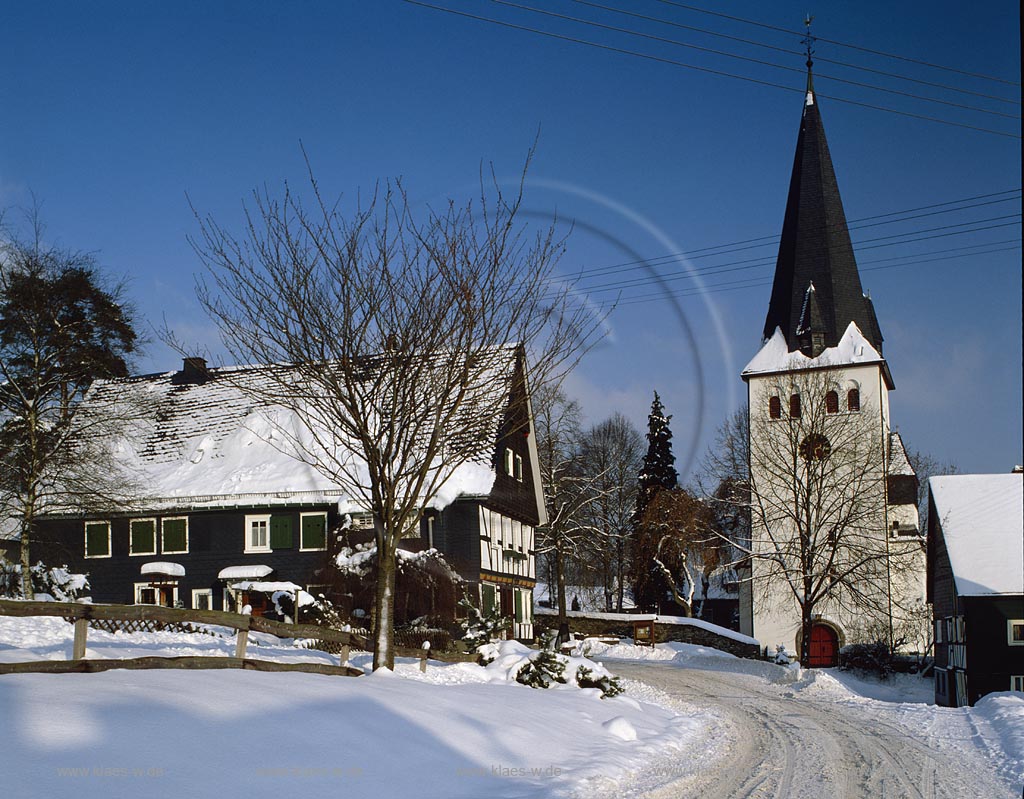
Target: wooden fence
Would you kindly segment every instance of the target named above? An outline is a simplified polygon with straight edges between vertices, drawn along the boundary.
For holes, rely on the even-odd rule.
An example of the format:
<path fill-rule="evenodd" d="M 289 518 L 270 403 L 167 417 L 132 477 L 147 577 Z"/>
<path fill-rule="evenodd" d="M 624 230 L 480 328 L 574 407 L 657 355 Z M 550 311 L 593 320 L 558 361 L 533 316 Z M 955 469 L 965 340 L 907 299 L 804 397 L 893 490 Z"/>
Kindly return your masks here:
<path fill-rule="evenodd" d="M 0 616 L 30 617 L 35 616 L 61 617 L 74 624 L 74 636 L 71 657 L 68 661 L 40 661 L 0 664 L 0 674 L 37 672 L 43 673 L 95 672 L 113 669 L 246 669 L 270 672 L 300 672 L 361 677 L 363 670 L 346 665 L 352 649 L 368 651 L 370 647 L 365 636 L 312 624 L 289 624 L 260 617 L 220 611 L 171 608 L 149 605 L 100 605 L 72 603 L 0 600 Z M 211 625 L 236 630 L 235 657 L 199 656 L 175 657 L 147 657 L 105 660 L 85 658 L 88 630 L 90 626 L 111 630 L 113 625 L 130 630 L 168 629 L 203 632 L 194 625 Z M 311 639 L 324 649 L 338 654 L 340 665 L 313 663 L 284 663 L 246 658 L 249 631 L 269 634 L 284 639 Z M 396 656 L 419 658 L 421 670 L 425 670 L 427 657 L 450 662 L 476 661 L 476 656 L 459 653 L 434 653 L 428 649 L 396 646 Z"/>

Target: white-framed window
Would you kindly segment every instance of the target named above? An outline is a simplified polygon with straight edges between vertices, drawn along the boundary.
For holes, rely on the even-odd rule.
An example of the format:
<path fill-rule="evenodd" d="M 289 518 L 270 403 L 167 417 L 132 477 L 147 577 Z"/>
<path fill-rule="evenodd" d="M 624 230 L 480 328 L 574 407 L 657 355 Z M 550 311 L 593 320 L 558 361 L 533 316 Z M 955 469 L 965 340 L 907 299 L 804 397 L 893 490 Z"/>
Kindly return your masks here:
<path fill-rule="evenodd" d="M 506 448 L 504 455 L 504 470 L 506 475 L 513 475 L 514 471 L 514 451 L 510 448 Z"/>
<path fill-rule="evenodd" d="M 523 459 L 521 455 L 515 453 L 514 458 L 514 476 L 517 481 L 523 481 Z"/>
<path fill-rule="evenodd" d="M 1024 646 L 1024 619 L 1011 619 L 1007 621 L 1007 641 L 1009 646 Z"/>
<path fill-rule="evenodd" d="M 176 607 L 178 603 L 178 587 L 177 582 L 160 583 L 146 582 L 144 583 L 134 583 L 135 604 L 148 605 L 154 605 L 166 607 Z"/>
<path fill-rule="evenodd" d="M 1010 688 L 1009 690 L 1017 692 L 1024 692 L 1024 675 L 1012 675 L 1010 678 Z"/>
<path fill-rule="evenodd" d="M 161 520 L 161 553 L 166 554 L 188 553 L 189 549 L 188 517 L 169 517 Z"/>
<path fill-rule="evenodd" d="M 111 558 L 111 526 L 109 521 L 91 521 L 84 524 L 84 558 Z"/>
<path fill-rule="evenodd" d="M 327 512 L 308 512 L 300 514 L 300 551 L 322 551 L 327 549 Z"/>
<path fill-rule="evenodd" d="M 212 610 L 212 600 L 213 590 L 208 589 L 192 589 L 192 608 L 196 610 Z"/>
<path fill-rule="evenodd" d="M 156 518 L 145 518 L 143 519 L 132 519 L 129 523 L 129 556 L 146 555 L 153 555 L 157 553 Z"/>
<path fill-rule="evenodd" d="M 270 552 L 269 532 L 270 524 L 270 514 L 265 515 L 245 515 L 245 552 Z"/>

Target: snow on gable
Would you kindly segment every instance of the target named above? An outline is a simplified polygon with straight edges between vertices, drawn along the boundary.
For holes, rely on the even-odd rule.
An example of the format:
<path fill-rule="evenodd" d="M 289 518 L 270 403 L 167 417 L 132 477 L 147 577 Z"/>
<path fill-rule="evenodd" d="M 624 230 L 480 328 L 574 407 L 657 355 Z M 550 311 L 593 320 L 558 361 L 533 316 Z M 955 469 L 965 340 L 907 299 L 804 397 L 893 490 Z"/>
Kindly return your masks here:
<path fill-rule="evenodd" d="M 1006 474 L 937 476 L 929 479 L 929 489 L 936 512 L 938 525 L 947 550 L 958 594 L 962 596 L 974 596 L 1024 593 L 1024 482 L 1020 473 Z"/>
<path fill-rule="evenodd" d="M 883 358 L 865 337 L 854 322 L 850 322 L 838 344 L 821 352 L 817 357 L 811 358 L 798 351 L 790 352 L 786 341 L 781 329 L 777 328 L 772 336 L 743 370 L 742 376 L 774 373 L 807 369 L 835 367 L 883 362 Z"/>
<path fill-rule="evenodd" d="M 888 475 L 909 476 L 916 477 L 916 473 L 913 468 L 909 460 L 901 435 L 896 431 L 892 431 L 889 438 L 890 444 L 888 471 Z"/>

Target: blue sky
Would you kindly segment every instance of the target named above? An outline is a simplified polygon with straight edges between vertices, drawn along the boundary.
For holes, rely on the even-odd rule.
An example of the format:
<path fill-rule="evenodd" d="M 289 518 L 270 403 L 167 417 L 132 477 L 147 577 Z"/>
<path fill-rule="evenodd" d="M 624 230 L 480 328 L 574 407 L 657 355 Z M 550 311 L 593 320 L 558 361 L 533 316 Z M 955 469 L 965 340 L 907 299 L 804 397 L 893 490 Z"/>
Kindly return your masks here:
<path fill-rule="evenodd" d="M 384 178 L 402 176 L 418 204 L 472 196 L 481 166 L 493 163 L 501 180 L 514 181 L 538 132 L 538 151 L 528 178 L 526 209 L 575 224 L 563 266 L 568 274 L 681 251 L 692 257 L 627 268 L 582 283 L 587 286 L 659 275 L 687 295 L 670 302 L 657 285 L 627 287 L 610 321 L 610 335 L 568 382 L 593 422 L 618 409 L 642 426 L 655 388 L 673 415 L 677 455 L 683 468 L 745 392 L 738 373 L 758 349 L 775 252 L 770 245 L 710 258 L 701 249 L 779 234 L 801 109 L 800 38 L 651 0 L 600 3 L 787 49 L 791 55 L 659 24 L 564 0 L 545 5 L 552 11 L 783 64 L 799 71 L 785 71 L 475 0 L 438 0 L 438 5 L 787 86 L 785 91 L 385 0 L 379 3 L 7 3 L 0 32 L 0 208 L 24 207 L 39 198 L 50 237 L 67 247 L 91 251 L 111 274 L 126 277 L 141 320 L 158 325 L 165 317 L 184 339 L 217 350 L 216 336 L 193 300 L 193 275 L 200 267 L 185 238 L 197 231 L 188 200 L 229 227 L 239 226 L 241 202 L 253 188 L 304 180 L 301 140 L 327 193 L 353 196 Z M 892 417 L 910 446 L 971 471 L 1007 471 L 1021 455 L 1020 122 L 1013 119 L 835 83 L 827 74 L 1020 116 L 1020 87 L 935 69 L 818 41 L 815 84 L 849 220 L 1019 189 L 982 206 L 854 231 L 863 282 L 875 301 L 897 390 L 892 394 Z M 1019 83 L 1018 4 L 999 0 L 978 11 L 958 2 L 829 4 L 812 10 L 815 35 Z M 807 3 L 724 2 L 715 10 L 787 29 L 800 29 Z M 830 95 L 1013 134 L 1003 136 L 845 104 Z M 157 342 L 137 364 L 140 372 L 173 369 L 178 356 Z M 824 58 L 977 92 L 971 96 L 824 62 Z M 689 271 L 718 265 L 741 268 L 696 280 Z M 935 238 L 899 246 L 897 232 Z M 615 295 L 594 290 L 597 303 Z"/>

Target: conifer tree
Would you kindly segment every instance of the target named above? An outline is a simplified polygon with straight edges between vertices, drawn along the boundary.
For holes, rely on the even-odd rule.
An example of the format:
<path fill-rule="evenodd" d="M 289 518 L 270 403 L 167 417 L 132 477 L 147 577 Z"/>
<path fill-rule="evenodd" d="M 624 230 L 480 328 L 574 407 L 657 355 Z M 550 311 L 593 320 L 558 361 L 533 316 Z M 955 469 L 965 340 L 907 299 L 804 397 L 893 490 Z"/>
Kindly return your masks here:
<path fill-rule="evenodd" d="M 656 606 L 661 597 L 660 578 L 647 547 L 643 546 L 643 533 L 642 522 L 648 506 L 661 489 L 674 489 L 678 483 L 678 476 L 674 464 L 675 460 L 671 444 L 672 434 L 669 424 L 672 416 L 666 414 L 659 395 L 655 392 L 648 420 L 648 449 L 643 461 L 638 480 L 637 504 L 633 525 L 633 566 L 632 571 L 634 600 L 639 607 Z"/>

